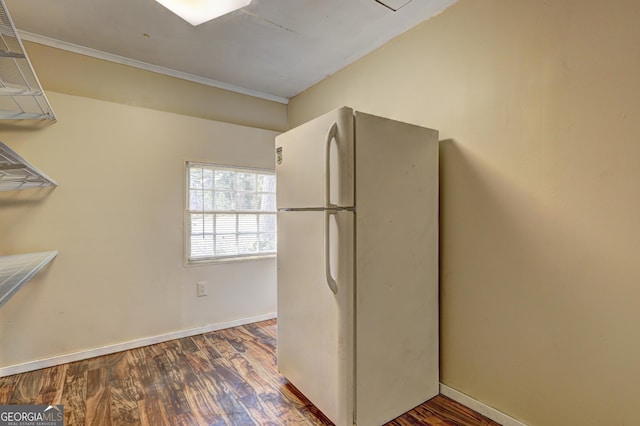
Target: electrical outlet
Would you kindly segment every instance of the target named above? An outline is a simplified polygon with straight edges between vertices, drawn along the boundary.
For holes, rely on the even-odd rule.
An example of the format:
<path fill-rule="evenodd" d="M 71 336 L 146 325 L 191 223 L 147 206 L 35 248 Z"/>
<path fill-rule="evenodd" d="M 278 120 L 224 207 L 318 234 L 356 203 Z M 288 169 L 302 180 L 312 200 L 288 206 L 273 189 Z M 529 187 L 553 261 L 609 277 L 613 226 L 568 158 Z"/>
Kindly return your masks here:
<path fill-rule="evenodd" d="M 198 297 L 202 297 L 207 296 L 207 283 L 206 281 L 202 281 L 197 283 L 197 295 Z"/>

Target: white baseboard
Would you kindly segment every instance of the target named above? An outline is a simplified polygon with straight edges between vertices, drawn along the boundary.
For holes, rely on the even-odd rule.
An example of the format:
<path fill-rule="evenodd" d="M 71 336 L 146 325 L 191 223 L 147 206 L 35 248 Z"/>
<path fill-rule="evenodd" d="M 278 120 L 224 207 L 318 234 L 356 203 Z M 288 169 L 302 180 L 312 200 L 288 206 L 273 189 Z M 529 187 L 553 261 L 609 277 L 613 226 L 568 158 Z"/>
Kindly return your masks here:
<path fill-rule="evenodd" d="M 440 393 L 483 415 L 496 422 L 504 426 L 527 426 L 526 424 L 507 415 L 477 400 L 444 384 L 440 383 Z"/>
<path fill-rule="evenodd" d="M 0 377 L 12 375 L 82 360 L 100 356 L 159 343 L 209 332 L 276 318 L 276 313 L 269 313 L 261 315 L 220 323 L 159 335 L 134 340 L 73 353 L 57 356 L 0 368 Z"/>

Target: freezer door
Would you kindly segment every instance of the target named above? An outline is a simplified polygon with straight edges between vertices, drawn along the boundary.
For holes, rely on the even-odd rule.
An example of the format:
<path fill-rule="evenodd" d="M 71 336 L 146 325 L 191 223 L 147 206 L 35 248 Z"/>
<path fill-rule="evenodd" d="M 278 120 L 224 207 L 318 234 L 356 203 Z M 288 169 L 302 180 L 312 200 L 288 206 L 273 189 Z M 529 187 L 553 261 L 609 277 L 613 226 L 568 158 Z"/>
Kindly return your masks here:
<path fill-rule="evenodd" d="M 279 371 L 319 409 L 338 426 L 353 425 L 354 378 L 353 361 L 354 296 L 353 261 L 354 216 L 352 212 L 331 213 L 326 211 L 279 211 L 278 216 L 278 365 Z M 325 252 L 328 252 L 329 268 L 325 264 Z M 336 292 L 332 290 L 331 280 L 335 280 Z"/>
<path fill-rule="evenodd" d="M 353 110 L 344 106 L 276 137 L 275 147 L 276 151 L 277 202 L 277 208 L 315 208 L 337 206 L 351 208 L 354 204 L 354 130 Z"/>

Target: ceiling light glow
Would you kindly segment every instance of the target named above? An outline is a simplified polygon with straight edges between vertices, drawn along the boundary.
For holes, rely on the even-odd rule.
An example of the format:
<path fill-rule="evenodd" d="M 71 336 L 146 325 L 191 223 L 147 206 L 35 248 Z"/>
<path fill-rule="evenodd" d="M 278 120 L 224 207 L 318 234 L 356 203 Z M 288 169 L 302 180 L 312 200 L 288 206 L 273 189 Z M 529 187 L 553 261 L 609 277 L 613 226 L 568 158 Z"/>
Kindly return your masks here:
<path fill-rule="evenodd" d="M 251 0 L 155 0 L 159 3 L 192 25 L 196 26 L 251 4 Z"/>

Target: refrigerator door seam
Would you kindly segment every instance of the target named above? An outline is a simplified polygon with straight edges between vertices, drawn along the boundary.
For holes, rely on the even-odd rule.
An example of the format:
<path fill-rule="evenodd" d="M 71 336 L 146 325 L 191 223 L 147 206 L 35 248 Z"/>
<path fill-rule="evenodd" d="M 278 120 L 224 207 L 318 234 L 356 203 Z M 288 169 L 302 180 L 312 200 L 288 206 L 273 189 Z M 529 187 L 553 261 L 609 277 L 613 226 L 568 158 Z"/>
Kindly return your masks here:
<path fill-rule="evenodd" d="M 289 211 L 293 212 L 298 211 L 304 212 L 305 211 L 322 211 L 339 212 L 344 211 L 355 212 L 355 207 L 336 207 L 329 208 L 319 207 L 297 208 L 280 208 L 276 211 Z"/>

